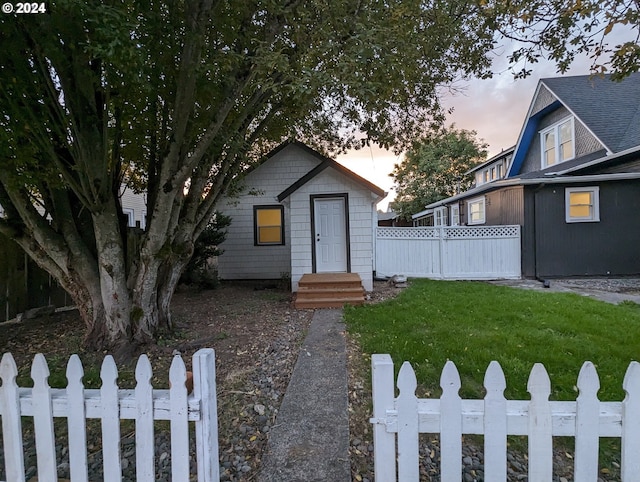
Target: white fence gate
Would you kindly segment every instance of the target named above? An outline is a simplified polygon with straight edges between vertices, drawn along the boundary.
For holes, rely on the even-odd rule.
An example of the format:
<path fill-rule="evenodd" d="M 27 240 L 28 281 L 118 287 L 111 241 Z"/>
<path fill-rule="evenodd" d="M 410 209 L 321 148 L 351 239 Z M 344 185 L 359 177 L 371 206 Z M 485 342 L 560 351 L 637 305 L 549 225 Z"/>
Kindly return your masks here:
<path fill-rule="evenodd" d="M 632 362 L 629 366 L 622 385 L 627 395 L 622 402 L 602 402 L 598 400 L 599 378 L 591 361 L 584 364 L 578 377 L 579 394 L 576 401 L 548 401 L 551 390 L 549 377 L 543 365 L 535 364 L 527 382 L 531 400 L 506 400 L 503 394 L 506 387 L 505 377 L 499 364 L 492 361 L 486 372 L 484 382 L 486 393 L 484 400 L 462 400 L 458 394 L 461 384 L 457 369 L 450 360 L 446 363 L 441 376 L 440 385 L 443 391 L 440 399 L 419 399 L 415 396 L 416 378 L 409 362 L 402 364 L 397 383 L 399 396 L 394 398 L 394 368 L 390 355 L 372 355 L 373 396 L 374 456 L 376 482 L 413 482 L 419 480 L 418 433 L 440 433 L 441 481 L 462 480 L 462 434 L 484 434 L 484 479 L 490 481 L 507 481 L 507 435 L 528 435 L 528 482 L 548 482 L 552 480 L 552 436 L 575 436 L 574 480 L 581 482 L 597 482 L 599 437 L 621 437 L 621 474 L 623 482 L 637 481 L 640 473 L 640 363 Z M 397 439 L 397 475 L 396 470 L 396 435 Z"/>
<path fill-rule="evenodd" d="M 508 225 L 506 226 L 458 226 L 436 227 L 377 227 L 376 232 L 376 275 L 381 276 L 391 276 L 399 274 L 411 277 L 445 279 L 504 279 L 521 277 L 521 258 L 520 225 Z"/>
<path fill-rule="evenodd" d="M 101 370 L 102 387 L 98 389 L 85 389 L 82 382 L 84 374 L 81 362 L 76 354 L 71 357 L 67 366 L 68 387 L 64 389 L 52 389 L 48 383 L 49 371 L 44 355 L 37 354 L 30 373 L 34 383 L 33 388 L 21 388 L 16 383 L 18 371 L 11 353 L 4 354 L 0 363 L 0 410 L 7 482 L 24 482 L 25 476 L 21 416 L 33 417 L 37 458 L 38 482 L 58 481 L 53 417 L 67 418 L 68 429 L 70 477 L 75 482 L 86 482 L 88 478 L 86 434 L 86 419 L 101 419 L 104 481 L 110 482 L 121 481 L 122 475 L 120 447 L 120 419 L 135 419 L 136 477 L 139 482 L 155 482 L 154 420 L 170 420 L 172 481 L 190 481 L 189 446 L 189 422 L 195 422 L 197 477 L 198 482 L 219 481 L 217 409 L 215 377 L 215 354 L 213 349 L 201 349 L 193 355 L 193 392 L 189 395 L 185 384 L 188 375 L 181 356 L 175 356 L 170 367 L 169 379 L 172 387 L 167 390 L 152 389 L 152 370 L 147 356 L 143 355 L 138 359 L 135 374 L 137 384 L 134 390 L 119 390 L 117 384 L 118 372 L 113 358 L 109 355 L 104 359 Z"/>

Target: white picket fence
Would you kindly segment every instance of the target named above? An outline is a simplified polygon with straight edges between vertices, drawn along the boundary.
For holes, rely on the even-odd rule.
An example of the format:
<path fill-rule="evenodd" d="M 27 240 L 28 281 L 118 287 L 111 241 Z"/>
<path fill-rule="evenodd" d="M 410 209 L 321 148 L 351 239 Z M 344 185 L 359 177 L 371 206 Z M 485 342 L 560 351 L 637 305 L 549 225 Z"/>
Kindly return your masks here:
<path fill-rule="evenodd" d="M 486 393 L 484 400 L 462 400 L 458 393 L 462 383 L 453 361 L 447 361 L 441 376 L 442 395 L 440 399 L 418 399 L 415 394 L 417 382 L 414 371 L 408 361 L 403 364 L 398 375 L 399 397 L 394 396 L 394 368 L 390 355 L 372 355 L 374 451 L 375 475 L 376 482 L 413 482 L 419 480 L 419 433 L 440 433 L 441 480 L 449 482 L 462 479 L 462 434 L 484 434 L 484 481 L 507 481 L 507 435 L 528 436 L 528 482 L 550 482 L 553 478 L 552 436 L 575 436 L 574 480 L 581 482 L 597 482 L 599 437 L 621 437 L 621 474 L 623 482 L 638 481 L 640 476 L 640 364 L 632 361 L 622 382 L 626 395 L 622 402 L 602 402 L 598 400 L 599 379 L 594 364 L 586 361 L 579 374 L 577 384 L 579 394 L 576 401 L 549 401 L 551 383 L 543 364 L 535 364 L 527 382 L 531 400 L 506 400 L 503 394 L 506 384 L 502 369 L 496 361 L 490 363 L 484 378 Z"/>
<path fill-rule="evenodd" d="M 506 226 L 458 226 L 436 227 L 377 227 L 376 232 L 376 274 L 380 277 L 398 275 L 422 278 L 449 279 L 516 279 L 521 277 L 521 256 L 520 225 L 508 225 Z"/>
<path fill-rule="evenodd" d="M 75 482 L 88 482 L 86 419 L 101 419 L 104 480 L 108 482 L 122 481 L 120 419 L 135 419 L 136 478 L 140 482 L 155 481 L 154 420 L 169 420 L 171 435 L 171 472 L 173 481 L 190 481 L 189 446 L 189 422 L 195 422 L 197 477 L 198 482 L 219 481 L 217 409 L 215 375 L 215 354 L 213 349 L 202 349 L 194 354 L 192 361 L 193 391 L 189 395 L 185 385 L 187 373 L 184 361 L 177 354 L 173 360 L 169 372 L 170 390 L 153 389 L 151 364 L 145 354 L 138 359 L 135 373 L 136 389 L 120 390 L 117 385 L 118 372 L 113 358 L 107 355 L 101 367 L 101 389 L 85 389 L 82 381 L 84 373 L 79 357 L 74 354 L 69 360 L 66 373 L 68 384 L 66 389 L 52 389 L 48 383 L 49 371 L 44 355 L 37 354 L 30 369 L 34 388 L 20 388 L 16 382 L 18 371 L 11 353 L 4 354 L 0 363 L 0 407 L 6 478 L 12 482 L 24 482 L 25 476 L 21 416 L 32 417 L 35 434 L 38 482 L 58 481 L 53 417 L 67 418 L 68 430 L 70 477 Z"/>

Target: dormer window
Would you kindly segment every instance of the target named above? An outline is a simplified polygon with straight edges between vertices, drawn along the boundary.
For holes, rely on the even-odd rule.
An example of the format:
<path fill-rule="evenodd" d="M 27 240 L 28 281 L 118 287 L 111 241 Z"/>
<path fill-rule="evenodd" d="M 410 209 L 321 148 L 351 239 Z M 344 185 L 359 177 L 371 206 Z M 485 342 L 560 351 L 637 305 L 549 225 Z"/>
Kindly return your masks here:
<path fill-rule="evenodd" d="M 559 122 L 540 132 L 541 139 L 542 167 L 543 169 L 574 158 L 574 125 L 573 116 Z"/>

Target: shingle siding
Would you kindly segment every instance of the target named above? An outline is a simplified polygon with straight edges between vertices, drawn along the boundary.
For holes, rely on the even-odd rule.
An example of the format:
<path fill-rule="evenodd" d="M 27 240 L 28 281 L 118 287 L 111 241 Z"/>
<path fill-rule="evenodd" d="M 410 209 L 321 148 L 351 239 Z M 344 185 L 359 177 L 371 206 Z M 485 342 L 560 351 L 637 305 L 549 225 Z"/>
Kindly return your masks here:
<path fill-rule="evenodd" d="M 549 105 L 555 101 L 556 97 L 545 87 L 541 84 L 538 94 L 534 103 L 531 109 L 531 115 L 535 114 Z"/>
<path fill-rule="evenodd" d="M 559 122 L 572 116 L 571 112 L 564 106 L 559 108 L 543 118 L 540 123 L 536 136 L 534 136 L 526 156 L 520 174 L 539 171 L 542 169 L 541 158 L 541 148 L 540 131 L 541 131 Z M 574 141 L 575 153 L 574 159 L 600 150 L 604 147 L 584 125 L 580 120 L 574 117 L 574 131 L 575 137 Z"/>

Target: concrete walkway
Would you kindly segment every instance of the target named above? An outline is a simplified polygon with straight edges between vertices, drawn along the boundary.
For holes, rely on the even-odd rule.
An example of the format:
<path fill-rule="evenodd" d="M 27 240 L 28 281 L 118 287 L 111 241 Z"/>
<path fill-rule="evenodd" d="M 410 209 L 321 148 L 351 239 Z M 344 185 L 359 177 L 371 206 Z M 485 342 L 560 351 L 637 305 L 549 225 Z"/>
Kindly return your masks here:
<path fill-rule="evenodd" d="M 276 423 L 270 431 L 267 450 L 262 462 L 262 467 L 258 480 L 262 482 L 300 482 L 305 481 L 346 482 L 350 480 L 347 372 L 346 365 L 346 346 L 341 309 L 323 309 L 315 311 L 308 334 L 299 353 L 292 377 L 280 408 Z"/>

